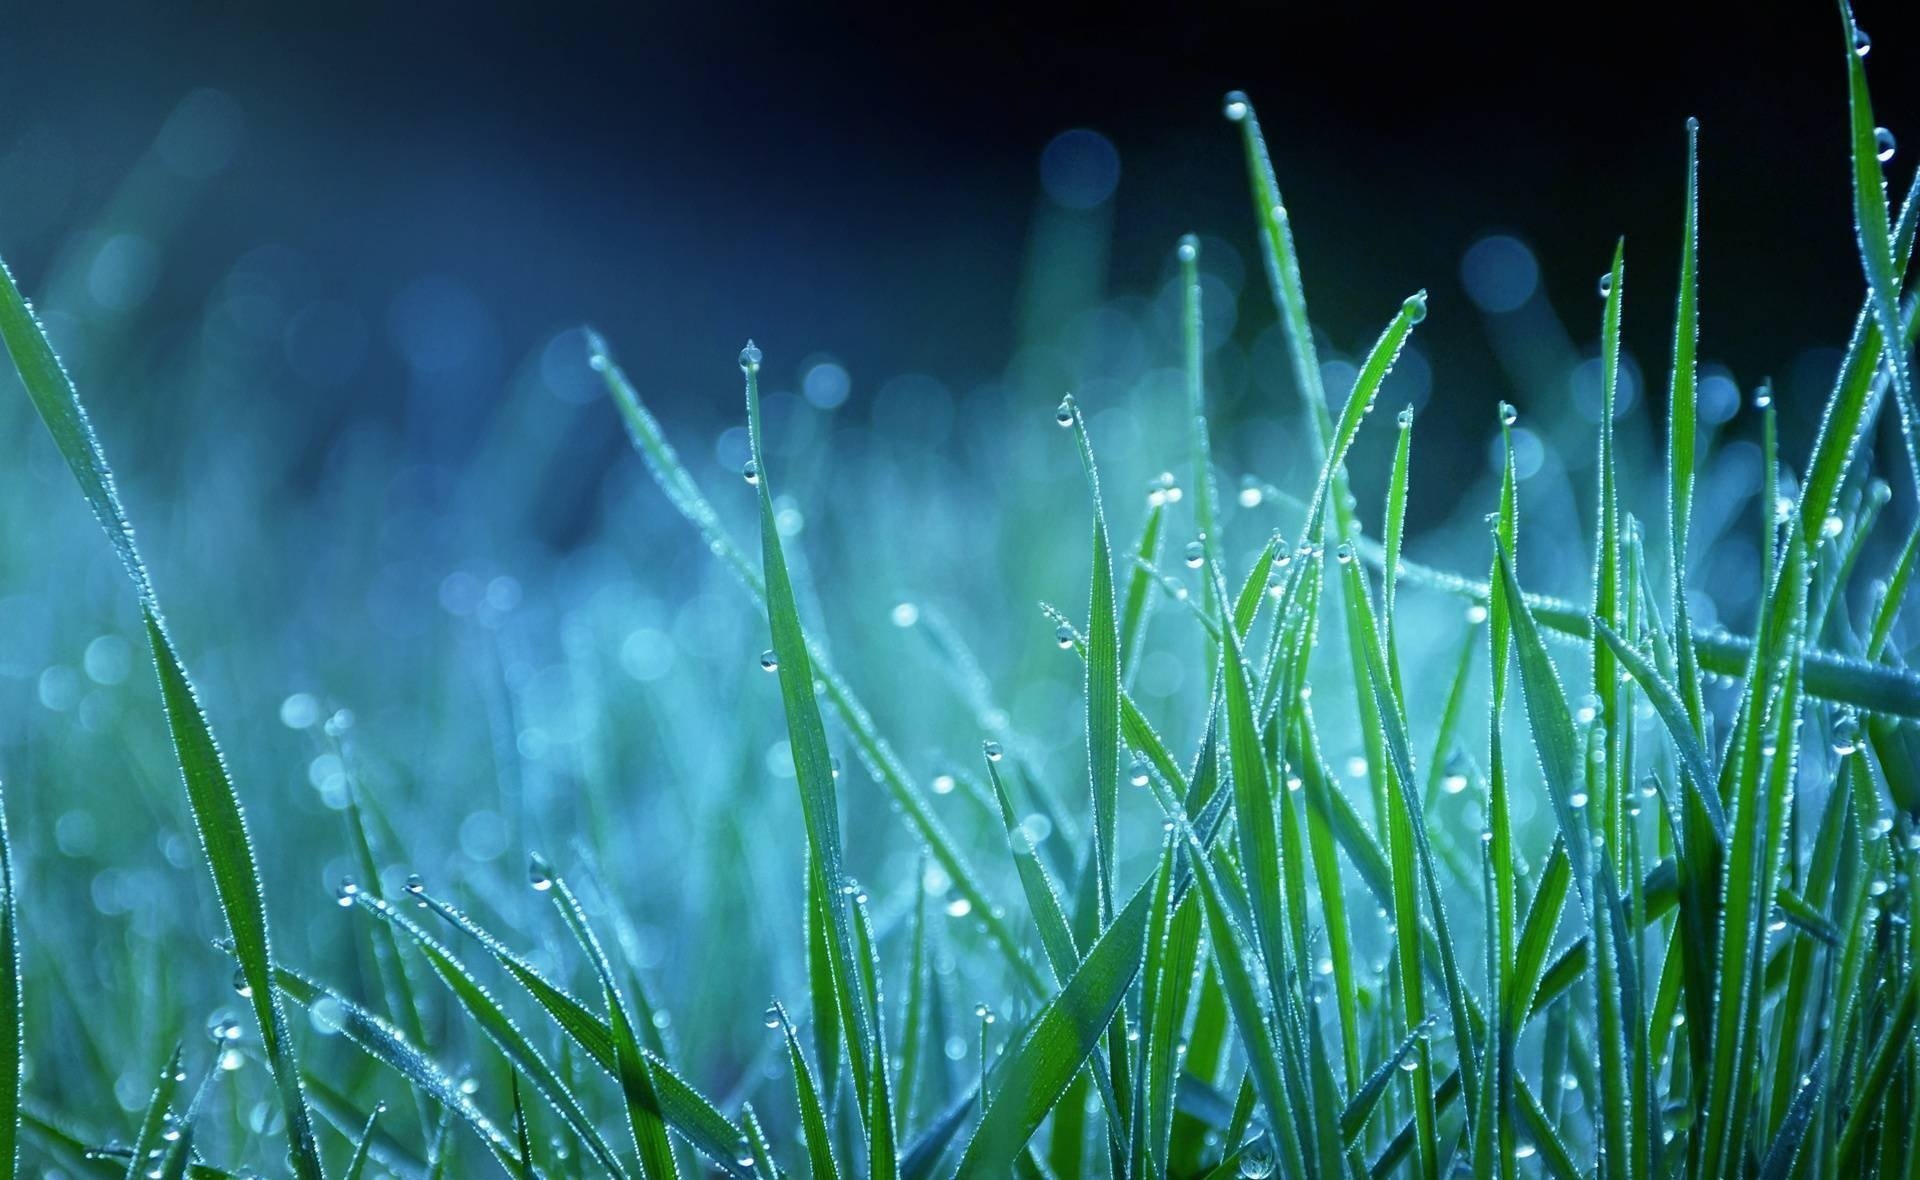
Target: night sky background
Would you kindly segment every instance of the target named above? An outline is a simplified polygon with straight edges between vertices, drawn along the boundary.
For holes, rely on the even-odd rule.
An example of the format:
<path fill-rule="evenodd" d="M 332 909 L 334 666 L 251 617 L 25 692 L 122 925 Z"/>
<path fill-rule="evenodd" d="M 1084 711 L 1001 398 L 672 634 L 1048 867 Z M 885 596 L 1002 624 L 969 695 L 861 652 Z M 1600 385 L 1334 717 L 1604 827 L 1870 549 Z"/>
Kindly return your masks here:
<path fill-rule="evenodd" d="M 1434 311 L 1422 334 L 1441 410 L 1513 394 L 1458 279 L 1462 250 L 1489 230 L 1523 238 L 1539 256 L 1544 290 L 1580 347 L 1591 349 L 1599 314 L 1591 292 L 1617 234 L 1629 239 L 1627 339 L 1658 402 L 1664 390 L 1687 115 L 1703 120 L 1703 351 L 1746 389 L 1775 374 L 1791 437 L 1823 388 L 1791 389 L 1795 361 L 1843 342 L 1862 290 L 1850 224 L 1839 19 L 1829 5 L 1623 6 L 1523 17 L 1465 6 L 1137 5 L 1130 8 L 924 5 L 217 4 L 11 5 L 0 49 L 0 248 L 33 280 L 71 227 L 101 210 L 183 95 L 215 87 L 235 125 L 231 158 L 177 218 L 145 317 L 160 327 L 198 303 L 235 260 L 266 243 L 296 250 L 312 284 L 361 316 L 364 358 L 335 373 L 309 438 L 316 449 L 359 416 L 398 414 L 406 366 L 383 330 L 397 293 L 426 276 L 455 283 L 480 306 L 492 352 L 425 416 L 425 446 L 458 451 L 465 421 L 483 415 L 511 360 L 570 323 L 599 324 L 669 416 L 714 434 L 737 418 L 732 358 L 746 335 L 760 340 L 772 371 L 824 350 L 850 370 L 854 410 L 890 375 L 917 370 L 964 391 L 1007 367 L 1040 191 L 1037 163 L 1044 144 L 1069 127 L 1095 128 L 1118 148 L 1122 178 L 1107 211 L 1106 293 L 1147 293 L 1166 275 L 1171 244 L 1186 229 L 1237 245 L 1248 264 L 1239 329 L 1248 338 L 1273 320 L 1257 264 L 1238 137 L 1219 115 L 1223 91 L 1243 87 L 1260 107 L 1296 226 L 1317 327 L 1349 352 L 1361 348 L 1408 290 L 1431 288 Z M 1916 142 L 1896 116 L 1920 108 L 1920 43 L 1911 5 L 1866 1 L 1858 20 L 1877 37 L 1871 72 L 1882 117 Z M 623 443 L 611 429 L 576 442 L 591 467 L 615 459 Z M 1904 152 L 1889 172 L 1900 187 L 1913 173 Z"/>

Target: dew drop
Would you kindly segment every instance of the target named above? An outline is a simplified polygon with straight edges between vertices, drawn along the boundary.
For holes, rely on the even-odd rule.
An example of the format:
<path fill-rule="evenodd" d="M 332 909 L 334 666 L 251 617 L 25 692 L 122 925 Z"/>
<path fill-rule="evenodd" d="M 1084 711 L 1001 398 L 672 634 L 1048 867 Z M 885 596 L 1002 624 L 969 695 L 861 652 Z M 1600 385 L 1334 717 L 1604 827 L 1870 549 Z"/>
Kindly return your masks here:
<path fill-rule="evenodd" d="M 1403 430 L 1410 428 L 1414 419 L 1414 410 L 1412 406 L 1408 405 L 1398 412 L 1397 421 L 1399 428 Z"/>
<path fill-rule="evenodd" d="M 1199 250 L 1197 237 L 1190 233 L 1183 236 L 1180 240 L 1177 251 L 1179 260 L 1183 262 L 1192 262 L 1197 259 Z"/>
<path fill-rule="evenodd" d="M 760 656 L 760 665 L 764 671 L 770 673 L 777 672 L 778 662 L 774 649 L 766 649 Z"/>
<path fill-rule="evenodd" d="M 1074 406 L 1070 396 L 1062 399 L 1056 408 L 1055 421 L 1062 428 L 1070 427 L 1074 420 Z"/>
<path fill-rule="evenodd" d="M 1244 120 L 1250 111 L 1249 101 L 1244 93 L 1236 90 L 1225 95 L 1223 113 L 1230 122 L 1240 122 Z"/>
<path fill-rule="evenodd" d="M 243 998 L 250 998 L 253 994 L 253 989 L 245 973 L 244 968 L 236 967 L 233 974 L 232 985 L 236 994 Z"/>
<path fill-rule="evenodd" d="M 736 1164 L 743 1169 L 750 1169 L 754 1167 L 756 1162 L 754 1154 L 748 1141 L 745 1137 L 741 1137 L 736 1147 Z"/>
<path fill-rule="evenodd" d="M 1499 403 L 1498 412 L 1500 422 L 1505 426 L 1511 427 L 1517 422 L 1518 416 L 1517 410 L 1511 403 L 1503 401 Z"/>
<path fill-rule="evenodd" d="M 1073 646 L 1074 632 L 1071 626 L 1063 623 L 1055 629 L 1055 640 L 1058 647 L 1063 650 L 1069 649 Z"/>
<path fill-rule="evenodd" d="M 757 464 L 754 460 L 749 459 L 742 466 L 742 478 L 750 485 L 757 485 L 759 480 L 759 470 Z"/>
<path fill-rule="evenodd" d="M 750 372 L 757 371 L 763 358 L 762 352 L 750 339 L 739 355 L 739 362 L 743 370 Z"/>
<path fill-rule="evenodd" d="M 1205 547 L 1202 541 L 1196 540 L 1187 544 L 1184 551 L 1184 560 L 1187 567 L 1198 569 L 1205 561 Z"/>
<path fill-rule="evenodd" d="M 935 795 L 947 795 L 952 793 L 956 785 L 956 780 L 952 775 L 943 773 L 935 776 L 931 783 L 931 789 Z"/>
<path fill-rule="evenodd" d="M 1256 1136 L 1241 1148 L 1238 1166 L 1239 1175 L 1247 1180 L 1266 1180 L 1275 1173 L 1275 1152 L 1271 1137 L 1263 1127 Z"/>
<path fill-rule="evenodd" d="M 529 859 L 528 878 L 530 886 L 536 891 L 545 892 L 551 889 L 553 884 L 553 877 L 550 863 L 538 853 L 531 853 Z"/>
<path fill-rule="evenodd" d="M 417 873 L 410 873 L 405 882 L 405 890 L 410 894 L 417 896 L 423 895 L 425 891 L 425 883 L 423 877 Z"/>
<path fill-rule="evenodd" d="M 1004 756 L 1003 746 L 999 742 L 989 740 L 983 744 L 983 752 L 988 761 L 995 763 L 1000 762 Z"/>
<path fill-rule="evenodd" d="M 1428 297 L 1424 289 L 1405 299 L 1402 311 L 1408 318 L 1410 323 L 1416 324 L 1422 322 L 1426 318 Z"/>
<path fill-rule="evenodd" d="M 1896 150 L 1896 142 L 1893 133 L 1885 127 L 1877 127 L 1874 131 L 1876 159 L 1882 163 L 1888 163 L 1893 157 Z"/>
<path fill-rule="evenodd" d="M 1146 759 L 1142 757 L 1136 757 L 1131 764 L 1129 772 L 1129 781 L 1136 787 L 1146 787 L 1150 780 L 1150 767 Z"/>
<path fill-rule="evenodd" d="M 1599 298 L 1606 299 L 1610 297 L 1612 289 L 1612 274 L 1609 270 L 1600 275 L 1597 286 Z"/>
<path fill-rule="evenodd" d="M 1852 38 L 1853 51 L 1857 57 L 1865 58 L 1871 50 L 1872 41 L 1869 35 L 1862 29 L 1856 26 L 1853 31 Z"/>
<path fill-rule="evenodd" d="M 1336 547 L 1336 560 L 1343 565 L 1351 563 L 1355 555 L 1352 543 L 1344 540 Z"/>
<path fill-rule="evenodd" d="M 890 620 L 894 626 L 904 629 L 913 627 L 919 622 L 920 612 L 916 604 L 904 601 L 895 605 L 890 612 Z"/>
<path fill-rule="evenodd" d="M 1834 723 L 1832 739 L 1832 749 L 1837 756 L 1846 757 L 1856 752 L 1860 743 L 1860 729 L 1858 719 L 1851 711 L 1841 713 Z"/>
<path fill-rule="evenodd" d="M 1762 385 L 1755 392 L 1753 399 L 1753 407 L 1758 410 L 1764 410 L 1772 406 L 1772 392 L 1770 386 Z"/>
<path fill-rule="evenodd" d="M 360 891 L 358 884 L 351 876 L 342 878 L 337 887 L 335 893 L 338 904 L 344 908 L 351 907 Z"/>

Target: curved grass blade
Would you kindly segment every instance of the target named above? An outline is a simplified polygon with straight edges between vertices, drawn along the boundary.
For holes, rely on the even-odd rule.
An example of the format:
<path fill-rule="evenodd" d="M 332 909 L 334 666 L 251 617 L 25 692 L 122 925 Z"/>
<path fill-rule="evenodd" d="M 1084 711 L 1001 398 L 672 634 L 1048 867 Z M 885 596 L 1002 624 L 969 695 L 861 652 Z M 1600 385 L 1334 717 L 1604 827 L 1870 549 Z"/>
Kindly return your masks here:
<path fill-rule="evenodd" d="M 136 549 L 132 527 L 117 494 L 110 469 L 72 383 L 9 270 L 0 261 L 0 335 L 30 397 L 135 587 L 158 673 L 170 731 L 194 820 L 241 968 L 251 989 L 251 1001 L 286 1120 L 292 1166 L 300 1180 L 320 1180 L 322 1169 L 300 1085 L 300 1071 L 271 978 L 272 959 L 264 897 L 242 808 L 194 690 L 169 636 L 153 588 Z"/>
<path fill-rule="evenodd" d="M 584 951 L 603 989 L 614 1053 L 614 1073 L 625 1099 L 630 1130 L 640 1161 L 640 1174 L 648 1180 L 675 1180 L 680 1173 L 668 1137 L 651 1058 L 641 1048 L 629 1013 L 606 954 L 588 922 L 583 908 L 564 880 L 546 870 L 554 905 Z"/>
<path fill-rule="evenodd" d="M 625 1177 L 626 1170 L 564 1082 L 490 994 L 445 947 L 391 903 L 362 894 L 355 897 L 363 908 L 406 933 L 467 1015 L 513 1065 L 516 1079 L 524 1074 L 536 1090 L 551 1104 L 610 1176 Z"/>
<path fill-rule="evenodd" d="M 385 1021 L 341 995 L 289 969 L 276 966 L 273 977 L 277 988 L 295 1003 L 310 1010 L 324 998 L 337 1005 L 339 1028 L 349 1039 L 371 1057 L 397 1072 L 411 1085 L 425 1092 L 451 1116 L 457 1116 L 481 1141 L 510 1175 L 518 1171 L 518 1157 L 512 1143 L 485 1115 L 458 1083 L 442 1068 Z"/>
<path fill-rule="evenodd" d="M 1076 1072 L 1087 1062 L 1108 1030 L 1141 966 L 1153 890 L 1151 881 L 1141 888 L 1088 949 L 1073 977 L 1030 1022 L 1017 1045 L 997 1068 L 1003 1084 L 991 1098 L 958 1167 L 959 1175 L 1005 1175 Z"/>
<path fill-rule="evenodd" d="M 614 1035 L 608 1024 L 590 1010 L 578 999 L 553 983 L 461 910 L 424 892 L 415 896 L 485 949 L 602 1071 L 616 1078 L 618 1066 Z M 663 1115 L 670 1126 L 715 1166 L 738 1177 L 750 1177 L 753 1171 L 736 1164 L 741 1131 L 709 1100 L 643 1046 Z"/>

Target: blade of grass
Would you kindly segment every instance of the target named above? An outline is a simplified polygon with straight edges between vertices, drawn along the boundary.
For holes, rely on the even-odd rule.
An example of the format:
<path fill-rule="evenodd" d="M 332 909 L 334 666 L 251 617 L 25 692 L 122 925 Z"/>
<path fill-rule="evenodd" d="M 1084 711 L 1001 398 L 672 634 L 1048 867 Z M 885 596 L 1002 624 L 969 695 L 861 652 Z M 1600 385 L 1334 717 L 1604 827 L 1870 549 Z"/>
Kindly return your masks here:
<path fill-rule="evenodd" d="M 1003 1080 L 1000 1089 L 989 1099 L 981 1120 L 965 1150 L 958 1170 L 961 1175 L 1005 1175 L 1074 1075 L 1088 1059 L 1112 1023 L 1141 965 L 1154 885 L 1143 885 L 1088 949 L 1073 977 L 1036 1015 L 996 1071 Z"/>
<path fill-rule="evenodd" d="M 676 1180 L 680 1172 L 668 1136 L 651 1059 L 641 1050 L 631 1017 L 609 961 L 578 900 L 564 880 L 549 871 L 545 874 L 556 910 L 586 954 L 603 991 L 614 1053 L 614 1073 L 624 1095 L 630 1132 L 640 1160 L 640 1175 L 648 1180 Z"/>
<path fill-rule="evenodd" d="M 474 939 L 538 1004 L 601 1070 L 617 1079 L 618 1063 L 614 1035 L 608 1023 L 590 1011 L 583 1002 L 551 982 L 525 960 L 459 909 L 423 891 L 415 896 L 466 935 Z M 651 1057 L 643 1047 L 665 1119 L 670 1127 L 718 1167 L 740 1177 L 751 1176 L 751 1170 L 739 1168 L 734 1162 L 741 1131 L 715 1105 L 660 1060 Z"/>
<path fill-rule="evenodd" d="M 793 1023 L 783 1006 L 776 1000 L 769 1010 L 769 1018 L 777 1024 L 787 1048 L 808 1159 L 814 1180 L 837 1180 L 842 1172 L 833 1150 L 832 1137 L 814 1073 L 804 1054 Z"/>
<path fill-rule="evenodd" d="M 1879 132 L 1875 124 L 1863 58 L 1856 50 L 1859 35 L 1848 0 L 1839 0 L 1848 81 L 1855 230 L 1874 312 L 1884 341 L 1900 341 L 1903 335 L 1899 303 L 1901 273 L 1896 268 L 1885 181 L 1879 156 Z M 1907 350 L 1895 347 L 1884 350 L 1915 486 L 1920 489 L 1920 417 L 1916 414 Z"/>
<path fill-rule="evenodd" d="M 363 909 L 383 920 L 381 925 L 391 925 L 404 931 L 475 1026 L 490 1040 L 513 1065 L 515 1079 L 524 1074 L 537 1092 L 550 1104 L 611 1176 L 624 1177 L 627 1171 L 601 1136 L 573 1093 L 492 996 L 442 944 L 389 902 L 361 893 L 355 899 Z"/>
<path fill-rule="evenodd" d="M 519 1168 L 513 1144 L 487 1117 L 447 1071 L 412 1044 L 392 1025 L 332 990 L 286 968 L 275 967 L 274 978 L 278 989 L 296 1004 L 311 1011 L 321 1000 L 331 1001 L 341 1032 L 365 1053 L 395 1071 L 411 1085 L 425 1092 L 451 1116 L 457 1116 L 494 1156 L 504 1170 L 513 1175 Z"/>
<path fill-rule="evenodd" d="M 271 976 L 272 958 L 264 897 L 242 808 L 187 673 L 167 632 L 154 591 L 135 544 L 132 527 L 117 494 L 111 472 L 74 387 L 9 269 L 0 261 L 0 334 L 30 398 L 135 587 L 158 673 L 171 736 L 201 844 L 251 996 L 251 1002 L 286 1121 L 292 1169 L 303 1180 L 320 1180 L 322 1169 L 300 1085 L 300 1071 Z"/>
<path fill-rule="evenodd" d="M 181 1048 L 177 1044 L 161 1072 L 131 1146 L 125 1180 L 139 1180 L 144 1163 L 159 1147 L 172 1104 L 185 1075 Z"/>
<path fill-rule="evenodd" d="M 921 792 L 867 710 L 813 641 L 804 637 L 816 677 L 825 685 L 825 696 L 860 747 L 863 760 L 874 769 L 918 837 L 952 880 L 955 893 L 963 898 L 1016 975 L 1034 996 L 1045 993 L 1040 974 L 1021 954 L 1019 941 Z M 697 529 L 708 546 L 763 611 L 768 608 L 768 592 L 760 572 L 727 533 L 714 510 L 599 335 L 589 331 L 589 364 L 601 375 L 650 474 L 675 508 Z"/>

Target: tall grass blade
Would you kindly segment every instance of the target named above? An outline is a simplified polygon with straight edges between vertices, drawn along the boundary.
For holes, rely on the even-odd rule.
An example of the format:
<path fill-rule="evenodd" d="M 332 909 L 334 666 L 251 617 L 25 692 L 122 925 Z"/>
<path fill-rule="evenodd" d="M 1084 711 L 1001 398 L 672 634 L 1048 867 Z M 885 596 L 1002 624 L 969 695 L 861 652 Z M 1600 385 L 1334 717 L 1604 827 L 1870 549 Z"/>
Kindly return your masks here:
<path fill-rule="evenodd" d="M 652 1061 L 640 1046 L 630 1014 L 607 957 L 578 900 L 564 880 L 548 871 L 544 871 L 556 909 L 585 953 L 601 985 L 608 1012 L 608 1022 L 614 1053 L 614 1073 L 624 1097 L 632 1139 L 639 1154 L 641 1176 L 647 1180 L 677 1180 L 679 1169 L 668 1137 Z"/>
<path fill-rule="evenodd" d="M 110 469 L 72 383 L 9 270 L 0 261 L 0 335 L 30 397 L 135 587 L 159 677 L 170 731 L 195 823 L 241 968 L 249 984 L 252 1005 L 286 1120 L 292 1169 L 303 1180 L 319 1180 L 323 1172 L 301 1090 L 299 1068 L 271 976 L 272 960 L 263 893 L 241 806 L 197 697 L 164 625 L 150 579 L 136 549 L 131 523 L 119 500 Z"/>

